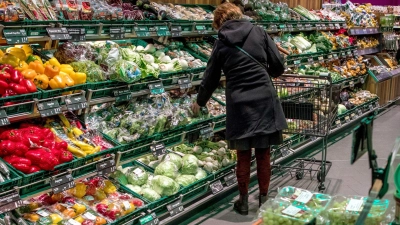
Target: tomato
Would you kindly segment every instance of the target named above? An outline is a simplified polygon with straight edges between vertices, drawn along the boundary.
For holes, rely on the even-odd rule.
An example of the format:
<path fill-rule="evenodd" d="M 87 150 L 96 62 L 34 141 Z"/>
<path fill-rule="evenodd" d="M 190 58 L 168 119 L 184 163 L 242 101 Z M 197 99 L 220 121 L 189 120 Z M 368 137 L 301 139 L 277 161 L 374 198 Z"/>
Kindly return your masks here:
<path fill-rule="evenodd" d="M 36 86 L 35 85 L 31 80 L 22 79 L 20 83 L 20 84 L 26 88 L 29 93 L 36 92 L 37 90 Z"/>
<path fill-rule="evenodd" d="M 27 88 L 22 85 L 13 83 L 12 83 L 9 85 L 13 91 L 17 94 L 27 94 L 28 92 Z"/>

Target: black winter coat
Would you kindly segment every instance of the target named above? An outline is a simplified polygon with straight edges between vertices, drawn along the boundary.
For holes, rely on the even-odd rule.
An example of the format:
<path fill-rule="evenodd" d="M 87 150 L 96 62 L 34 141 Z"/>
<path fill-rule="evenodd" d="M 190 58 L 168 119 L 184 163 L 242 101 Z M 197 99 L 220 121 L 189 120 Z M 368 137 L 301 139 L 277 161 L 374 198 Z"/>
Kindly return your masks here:
<path fill-rule="evenodd" d="M 208 62 L 206 70 L 198 92 L 197 103 L 201 106 L 205 106 L 212 94 L 218 86 L 221 76 L 222 69 L 226 77 L 227 84 L 226 91 L 227 116 L 226 131 L 226 140 L 233 140 L 262 135 L 270 134 L 287 128 L 285 117 L 276 92 L 271 82 L 269 75 L 277 77 L 283 74 L 284 70 L 283 60 L 274 42 L 266 33 L 263 29 L 252 25 L 249 21 L 243 20 L 232 20 L 224 23 L 218 34 L 218 39 L 214 44 L 213 52 Z M 235 45 L 239 46 L 256 59 L 268 67 L 268 72 L 245 54 L 234 47 Z"/>

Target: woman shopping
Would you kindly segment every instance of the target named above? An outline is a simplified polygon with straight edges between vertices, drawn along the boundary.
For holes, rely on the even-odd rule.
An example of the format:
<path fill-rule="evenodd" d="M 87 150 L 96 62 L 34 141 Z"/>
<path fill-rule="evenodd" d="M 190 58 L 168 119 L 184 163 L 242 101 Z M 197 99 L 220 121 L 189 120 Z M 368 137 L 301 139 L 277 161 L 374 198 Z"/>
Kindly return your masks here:
<path fill-rule="evenodd" d="M 250 173 L 251 149 L 255 149 L 257 164 L 257 173 L 260 193 L 259 198 L 260 205 L 266 201 L 271 174 L 270 159 L 270 145 L 277 145 L 283 143 L 282 130 L 287 128 L 285 117 L 276 92 L 269 76 L 276 77 L 280 76 L 284 71 L 283 61 L 275 44 L 262 28 L 252 25 L 248 20 L 243 20 L 241 10 L 236 6 L 230 3 L 223 3 L 214 12 L 213 27 L 218 30 L 218 39 L 214 44 L 213 52 L 209 61 L 198 93 L 197 102 L 192 105 L 193 112 L 197 114 L 201 107 L 205 106 L 212 94 L 219 85 L 222 70 L 226 77 L 226 99 L 227 115 L 226 132 L 229 148 L 237 150 L 238 159 L 236 172 L 240 195 L 239 200 L 234 203 L 234 210 L 243 215 L 248 215 L 248 188 L 250 180 Z"/>

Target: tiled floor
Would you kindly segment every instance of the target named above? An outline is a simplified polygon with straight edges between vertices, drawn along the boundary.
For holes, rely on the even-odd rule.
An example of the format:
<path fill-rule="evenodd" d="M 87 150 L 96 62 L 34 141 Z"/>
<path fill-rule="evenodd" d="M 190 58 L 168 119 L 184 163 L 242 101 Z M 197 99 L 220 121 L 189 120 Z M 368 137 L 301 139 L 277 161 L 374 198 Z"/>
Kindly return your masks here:
<path fill-rule="evenodd" d="M 358 195 L 367 196 L 371 183 L 371 173 L 369 167 L 368 160 L 366 155 L 357 161 L 354 165 L 350 165 L 350 151 L 352 139 L 350 135 L 329 147 L 327 159 L 333 163 L 332 167 L 327 177 L 327 193 L 331 194 Z M 228 225 L 239 224 L 250 225 L 257 214 L 258 206 L 257 194 L 258 194 L 257 186 L 250 188 L 250 211 L 248 216 L 242 216 L 236 213 L 232 210 L 233 204 L 237 197 L 237 193 L 228 196 L 217 204 L 212 205 L 203 211 L 195 213 L 189 220 L 185 221 L 185 224 L 220 225 Z M 400 136 L 400 106 L 392 108 L 374 121 L 374 129 L 373 144 L 378 156 L 378 162 L 380 166 L 386 165 L 386 160 L 393 147 L 396 137 Z M 271 188 L 279 187 L 290 185 L 311 190 L 316 190 L 317 182 L 306 178 L 299 181 L 293 180 L 288 177 L 277 180 L 271 184 Z M 393 185 L 390 185 L 390 191 L 386 194 L 385 198 L 393 200 Z M 319 155 L 315 156 L 318 160 Z"/>

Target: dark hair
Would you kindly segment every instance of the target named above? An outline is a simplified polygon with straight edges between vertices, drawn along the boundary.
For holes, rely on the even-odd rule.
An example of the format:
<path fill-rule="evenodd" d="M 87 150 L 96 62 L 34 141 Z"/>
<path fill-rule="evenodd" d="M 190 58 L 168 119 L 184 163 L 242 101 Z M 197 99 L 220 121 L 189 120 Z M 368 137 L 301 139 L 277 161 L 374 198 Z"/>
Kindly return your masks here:
<path fill-rule="evenodd" d="M 218 6 L 216 10 L 214 12 L 214 20 L 212 26 L 216 29 L 218 30 L 226 21 L 231 20 L 237 19 L 241 19 L 243 15 L 241 9 L 232 3 L 227 2 Z"/>

